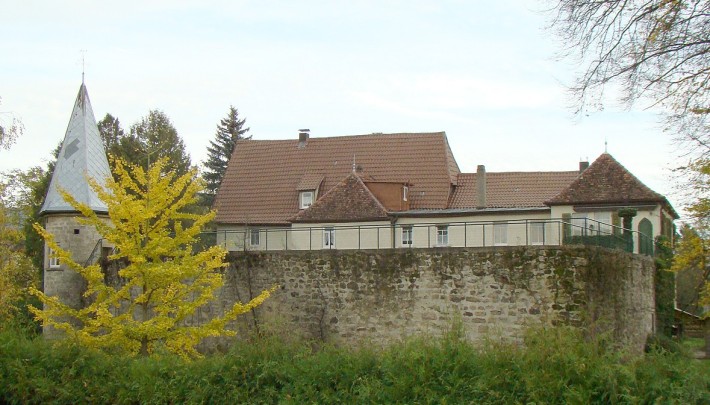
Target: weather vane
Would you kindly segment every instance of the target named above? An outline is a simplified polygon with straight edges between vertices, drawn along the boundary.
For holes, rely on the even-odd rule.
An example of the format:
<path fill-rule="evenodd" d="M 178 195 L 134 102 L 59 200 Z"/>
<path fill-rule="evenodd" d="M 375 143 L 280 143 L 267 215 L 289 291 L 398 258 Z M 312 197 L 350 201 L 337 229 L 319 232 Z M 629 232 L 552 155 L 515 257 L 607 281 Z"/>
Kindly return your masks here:
<path fill-rule="evenodd" d="M 82 56 L 81 55 L 82 71 L 82 84 L 84 84 L 85 72 L 85 57 L 87 50 L 83 49 L 81 49 L 80 52 Z"/>

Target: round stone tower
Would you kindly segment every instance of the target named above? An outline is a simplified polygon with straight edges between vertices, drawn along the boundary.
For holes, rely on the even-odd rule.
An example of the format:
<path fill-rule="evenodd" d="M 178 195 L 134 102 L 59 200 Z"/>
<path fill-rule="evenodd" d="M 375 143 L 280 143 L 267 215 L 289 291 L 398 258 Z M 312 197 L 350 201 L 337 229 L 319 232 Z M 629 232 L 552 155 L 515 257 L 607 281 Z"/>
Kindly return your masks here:
<path fill-rule="evenodd" d="M 66 132 L 46 196 L 40 212 L 44 228 L 53 235 L 59 246 L 71 253 L 73 260 L 80 264 L 94 264 L 101 256 L 105 247 L 100 236 L 94 227 L 82 224 L 78 220 L 82 215 L 64 200 L 58 190 L 64 190 L 73 196 L 76 200 L 89 206 L 99 215 L 107 218 L 107 207 L 90 186 L 87 179 L 91 178 L 103 184 L 111 173 L 107 158 L 91 106 L 86 86 L 82 83 L 77 96 Z M 45 242 L 44 279 L 44 291 L 47 295 L 59 297 L 62 302 L 76 308 L 82 306 L 82 296 L 85 286 L 83 278 L 54 257 L 49 247 Z"/>

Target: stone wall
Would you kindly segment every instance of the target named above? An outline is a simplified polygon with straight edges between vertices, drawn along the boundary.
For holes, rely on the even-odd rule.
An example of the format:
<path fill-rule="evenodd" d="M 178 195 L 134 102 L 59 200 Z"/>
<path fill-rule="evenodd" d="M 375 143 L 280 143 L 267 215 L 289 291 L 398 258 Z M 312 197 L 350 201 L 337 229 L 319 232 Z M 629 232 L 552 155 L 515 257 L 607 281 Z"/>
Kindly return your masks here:
<path fill-rule="evenodd" d="M 520 339 L 526 326 L 541 324 L 589 325 L 590 331 L 611 330 L 615 339 L 641 351 L 648 335 L 654 333 L 654 263 L 648 258 L 595 247 L 569 246 L 565 247 L 517 247 L 422 249 L 408 250 L 241 253 L 229 256 L 230 265 L 225 271 L 226 283 L 213 304 L 202 309 L 190 322 L 202 322 L 215 313 L 221 313 L 236 300 L 245 302 L 262 290 L 277 284 L 279 288 L 267 302 L 248 316 L 242 316 L 236 325 L 243 335 L 256 328 L 268 328 L 294 335 L 347 344 L 369 342 L 384 344 L 418 334 L 439 335 L 459 322 L 468 338 L 474 340 L 486 337 Z"/>
<path fill-rule="evenodd" d="M 91 254 L 101 237 L 93 226 L 83 224 L 79 222 L 76 214 L 53 214 L 46 217 L 44 227 L 55 239 L 62 249 L 71 252 L 73 260 L 83 265 Z M 82 296 L 86 283 L 80 275 L 72 270 L 64 263 L 60 263 L 59 267 L 53 268 L 49 267 L 48 248 L 45 243 L 44 276 L 44 292 L 51 296 L 59 296 L 64 303 L 76 309 L 83 305 Z"/>
<path fill-rule="evenodd" d="M 80 223 L 76 214 L 52 214 L 45 217 L 44 226 L 47 231 L 54 236 L 55 240 L 61 248 L 70 252 L 73 260 L 83 265 L 92 253 L 101 237 L 93 226 Z M 86 282 L 83 277 L 68 267 L 66 263 L 60 262 L 58 267 L 49 267 L 49 247 L 45 244 L 44 249 L 45 253 L 43 267 L 44 274 L 43 281 L 43 292 L 50 296 L 57 296 L 64 303 L 73 308 L 81 308 L 85 303 L 83 293 L 86 288 Z M 46 337 L 53 337 L 57 332 L 50 326 L 43 329 Z"/>

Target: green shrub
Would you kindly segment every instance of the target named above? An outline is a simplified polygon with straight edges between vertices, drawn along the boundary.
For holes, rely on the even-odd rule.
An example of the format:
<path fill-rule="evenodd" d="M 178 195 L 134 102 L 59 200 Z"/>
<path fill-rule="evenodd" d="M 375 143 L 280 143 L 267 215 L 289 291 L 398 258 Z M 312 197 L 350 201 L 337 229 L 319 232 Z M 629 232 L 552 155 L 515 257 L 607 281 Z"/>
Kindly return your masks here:
<path fill-rule="evenodd" d="M 565 237 L 563 243 L 567 245 L 572 244 L 578 244 L 605 247 L 613 249 L 629 251 L 629 242 L 621 236 L 613 235 L 592 234 L 590 235 L 578 235 Z"/>
<path fill-rule="evenodd" d="M 577 328 L 533 328 L 525 334 L 523 345 L 492 340 L 478 344 L 468 343 L 458 329 L 440 338 L 416 337 L 380 350 L 371 345 L 348 349 L 327 345 L 317 347 L 309 342 L 286 342 L 273 338 L 236 343 L 228 353 L 190 362 L 169 355 L 153 358 L 133 359 L 89 351 L 67 343 L 53 346 L 43 340 L 8 332 L 0 333 L 0 402 L 9 403 L 377 403 L 654 403 L 710 403 L 710 373 L 699 362 L 654 346 L 644 356 L 636 357 L 615 349 L 605 338 L 587 339 Z"/>

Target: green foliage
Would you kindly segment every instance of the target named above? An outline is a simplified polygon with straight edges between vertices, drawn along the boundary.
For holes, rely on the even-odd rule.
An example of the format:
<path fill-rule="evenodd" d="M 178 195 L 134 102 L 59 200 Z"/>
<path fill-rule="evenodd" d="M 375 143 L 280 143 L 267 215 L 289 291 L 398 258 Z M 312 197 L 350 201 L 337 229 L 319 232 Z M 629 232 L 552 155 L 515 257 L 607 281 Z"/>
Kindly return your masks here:
<path fill-rule="evenodd" d="M 131 126 L 130 133 L 123 146 L 125 150 L 120 157 L 130 163 L 141 167 L 147 171 L 152 162 L 167 158 L 168 165 L 166 169 L 170 171 L 174 171 L 177 176 L 181 176 L 187 173 L 191 166 L 191 161 L 182 139 L 166 114 L 159 110 L 151 110 L 147 116 Z"/>
<path fill-rule="evenodd" d="M 476 345 L 467 343 L 456 330 L 441 338 L 419 337 L 381 349 L 365 346 L 358 349 L 348 349 L 326 346 L 316 350 L 307 342 L 287 343 L 269 338 L 237 343 L 229 353 L 188 362 L 173 356 L 134 359 L 108 355 L 70 345 L 53 348 L 40 339 L 32 340 L 8 333 L 0 335 L 0 398 L 11 403 L 279 403 L 475 403 L 480 404 L 525 403 L 565 404 L 573 403 L 703 403 L 710 401 L 710 370 L 702 362 L 690 360 L 681 353 L 672 353 L 654 345 L 645 356 L 635 357 L 611 349 L 608 341 L 585 339 L 579 330 L 567 328 L 531 329 L 525 337 L 525 346 L 491 341 Z"/>
<path fill-rule="evenodd" d="M 23 229 L 25 237 L 25 247 L 26 253 L 31 259 L 33 264 L 40 273 L 42 271 L 44 260 L 44 242 L 40 235 L 34 229 L 34 224 L 40 221 L 40 211 L 45 197 L 47 193 L 54 170 L 56 164 L 56 160 L 61 149 L 61 141 L 52 152 L 53 160 L 47 163 L 46 169 L 39 167 L 29 169 L 27 173 L 33 173 L 35 176 L 30 176 L 31 180 L 27 182 L 27 186 L 31 189 L 28 193 L 27 203 L 29 207 L 28 214 L 24 222 Z"/>
<path fill-rule="evenodd" d="M 656 254 L 655 263 L 656 267 L 655 274 L 655 288 L 657 329 L 658 333 L 666 337 L 670 338 L 672 334 L 672 328 L 674 323 L 675 309 L 675 293 L 676 287 L 675 280 L 675 276 L 671 270 L 673 259 L 673 252 L 668 239 L 664 236 L 657 236 L 655 243 L 655 250 Z"/>
<path fill-rule="evenodd" d="M 107 113 L 102 120 L 98 121 L 97 126 L 105 149 L 107 153 L 111 154 L 112 151 L 120 145 L 122 139 L 125 138 L 125 132 L 121 126 L 119 119 L 117 117 L 113 117 L 110 113 Z"/>
<path fill-rule="evenodd" d="M 690 286 L 684 285 L 684 287 L 696 291 L 684 291 L 684 296 L 695 296 L 698 300 L 693 304 L 699 307 L 710 304 L 710 239 L 707 235 L 707 228 L 704 227 L 703 222 L 697 222 L 699 228 L 695 228 L 685 225 L 681 228 L 681 237 L 679 241 L 676 245 L 676 252 L 671 270 L 676 272 L 691 271 L 698 273 L 699 283 L 694 286 Z"/>
<path fill-rule="evenodd" d="M 166 114 L 159 110 L 151 110 L 148 114 L 130 127 L 129 133 L 125 132 L 120 123 L 119 119 L 108 113 L 97 124 L 105 150 L 110 156 L 125 161 L 126 163 L 139 166 L 146 170 L 151 163 L 163 158 L 169 158 L 168 169 L 180 175 L 187 173 L 191 165 L 190 159 L 182 139 Z"/>
<path fill-rule="evenodd" d="M 103 119 L 97 122 L 97 126 L 104 146 L 105 151 L 110 157 L 121 159 L 127 162 L 137 163 L 145 159 L 145 153 L 136 137 L 128 136 L 123 129 L 118 118 L 107 113 Z"/>
<path fill-rule="evenodd" d="M 628 240 L 627 240 L 620 236 L 614 235 L 577 235 L 573 236 L 568 236 L 564 238 L 564 244 L 577 244 L 606 247 L 608 248 L 628 251 Z"/>
<path fill-rule="evenodd" d="M 0 180 L 0 329 L 21 320 L 25 302 L 29 298 L 28 288 L 39 285 L 39 272 L 33 267 L 31 259 L 25 253 L 23 247 L 22 219 L 26 214 L 26 208 L 23 203 L 21 194 L 22 188 L 18 186 L 17 173 L 11 174 Z"/>
<path fill-rule="evenodd" d="M 230 106 L 227 117 L 223 118 L 217 126 L 217 130 L 215 135 L 215 139 L 210 141 L 210 145 L 207 149 L 208 153 L 208 159 L 204 164 L 205 170 L 203 174 L 203 178 L 206 183 L 206 194 L 213 199 L 222 181 L 229 161 L 233 153 L 237 140 L 252 138 L 244 135 L 251 129 L 245 126 L 245 119 L 239 120 L 238 111 L 235 107 Z"/>

